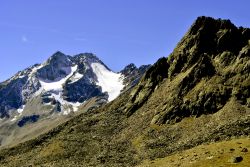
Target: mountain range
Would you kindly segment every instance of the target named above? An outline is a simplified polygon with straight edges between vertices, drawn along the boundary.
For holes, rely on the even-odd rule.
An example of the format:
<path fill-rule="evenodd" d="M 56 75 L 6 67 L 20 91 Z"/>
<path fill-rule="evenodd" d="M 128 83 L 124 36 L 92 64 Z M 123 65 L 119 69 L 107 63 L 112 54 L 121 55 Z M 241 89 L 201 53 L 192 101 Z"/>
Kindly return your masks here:
<path fill-rule="evenodd" d="M 38 135 L 37 131 L 42 131 L 49 125 L 50 127 L 57 124 L 74 115 L 78 110 L 80 108 L 85 111 L 92 110 L 106 103 L 115 99 L 121 92 L 131 88 L 136 84 L 149 65 L 144 65 L 138 68 L 134 64 L 130 64 L 124 68 L 121 72 L 117 73 L 113 72 L 97 57 L 93 54 L 89 53 L 80 54 L 73 56 L 66 55 L 58 51 L 51 56 L 48 60 L 41 64 L 37 64 L 19 72 L 11 78 L 0 84 L 0 115 L 1 119 L 0 126 L 0 140 L 1 146 L 12 143 L 14 141 L 23 141 L 27 136 Z M 33 125 L 27 125 L 31 123 Z"/>
<path fill-rule="evenodd" d="M 198 17 L 170 55 L 159 59 L 155 64 L 145 69 L 142 75 L 134 75 L 141 72 L 133 72 L 134 65 L 130 65 L 116 75 L 116 83 L 127 83 L 125 88 L 118 84 L 114 86 L 123 92 L 116 98 L 117 94 L 110 94 L 108 89 L 104 89 L 107 93 L 101 91 L 100 96 L 109 102 L 94 109 L 83 112 L 83 108 L 77 107 L 80 113 L 62 122 L 40 135 L 32 136 L 32 139 L 17 145 L 8 146 L 0 150 L 0 162 L 2 166 L 98 166 L 102 167 L 121 166 L 127 167 L 138 166 L 144 167 L 149 166 L 167 166 L 171 167 L 184 166 L 249 166 L 250 160 L 250 142 L 249 138 L 250 130 L 250 28 L 237 27 L 229 20 L 217 19 L 203 16 Z M 66 92 L 59 89 L 64 100 L 74 104 L 84 102 L 74 92 L 75 88 L 69 86 Z M 48 76 L 42 69 L 37 76 L 42 87 L 46 88 L 46 84 L 57 77 Z M 58 77 L 67 77 L 71 72 L 65 68 L 67 63 L 63 63 L 63 72 L 55 71 Z M 91 67 L 98 79 L 100 66 L 107 69 L 104 64 L 100 63 Z M 104 82 L 92 77 L 95 84 L 103 88 Z M 64 89 L 77 79 L 69 78 Z M 49 99 L 56 94 L 52 92 Z M 2 84 L 7 85 L 11 80 Z M 40 65 L 34 68 L 39 69 Z M 121 75 L 124 81 L 121 82 Z M 20 106 L 24 105 L 20 101 Z"/>

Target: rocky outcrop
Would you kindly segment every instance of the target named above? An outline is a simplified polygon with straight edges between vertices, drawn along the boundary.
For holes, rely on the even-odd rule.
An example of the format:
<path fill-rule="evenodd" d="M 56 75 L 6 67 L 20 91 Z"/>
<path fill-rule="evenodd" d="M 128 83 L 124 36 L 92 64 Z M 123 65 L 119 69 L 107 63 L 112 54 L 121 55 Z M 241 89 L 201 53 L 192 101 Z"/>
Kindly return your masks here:
<path fill-rule="evenodd" d="M 16 109 L 20 107 L 23 103 L 22 92 L 22 90 L 24 86 L 27 81 L 27 77 L 23 77 L 25 78 L 20 78 L 14 79 L 11 81 L 6 85 L 2 85 L 0 91 L 0 116 L 1 118 L 8 117 L 10 116 L 8 111 L 12 109 Z"/>
<path fill-rule="evenodd" d="M 61 80 L 61 79 L 66 77 L 71 71 L 71 69 L 73 62 L 71 61 L 69 56 L 67 56 L 60 52 L 57 52 L 54 54 L 44 63 L 42 68 L 39 68 L 36 72 L 36 76 L 40 79 L 48 82 L 57 81 Z"/>
<path fill-rule="evenodd" d="M 124 69 L 119 72 L 124 76 L 124 84 L 126 85 L 124 89 L 125 90 L 127 90 L 135 86 L 139 81 L 144 73 L 149 69 L 151 65 L 143 65 L 138 68 L 133 63 L 128 65 L 124 68 Z"/>
<path fill-rule="evenodd" d="M 183 118 L 193 116 L 198 117 L 204 114 L 210 114 L 215 113 L 221 109 L 230 98 L 235 98 L 240 101 L 243 105 L 248 105 L 250 96 L 249 91 L 249 64 L 250 60 L 249 49 L 249 29 L 235 26 L 228 20 L 215 19 L 208 17 L 199 17 L 194 23 L 186 34 L 165 62 L 165 60 L 161 59 L 149 69 L 140 82 L 132 92 L 125 110 L 130 115 L 143 105 L 152 94 L 157 86 L 161 84 L 162 80 L 156 78 L 167 78 L 164 82 L 171 86 L 171 93 L 166 95 L 163 106 L 158 108 L 156 113 L 152 120 L 151 124 L 156 124 L 175 123 L 181 121 Z M 161 65 L 164 61 L 164 66 Z M 150 72 L 154 69 L 153 73 Z"/>
<path fill-rule="evenodd" d="M 161 58 L 152 66 L 151 66 L 148 70 L 143 76 L 141 80 L 135 88 L 134 88 L 130 94 L 130 97 L 126 105 L 124 110 L 127 115 L 130 116 L 147 101 L 149 97 L 153 92 L 157 86 L 164 78 L 167 78 L 167 74 L 165 70 L 169 68 L 169 65 L 166 58 Z"/>

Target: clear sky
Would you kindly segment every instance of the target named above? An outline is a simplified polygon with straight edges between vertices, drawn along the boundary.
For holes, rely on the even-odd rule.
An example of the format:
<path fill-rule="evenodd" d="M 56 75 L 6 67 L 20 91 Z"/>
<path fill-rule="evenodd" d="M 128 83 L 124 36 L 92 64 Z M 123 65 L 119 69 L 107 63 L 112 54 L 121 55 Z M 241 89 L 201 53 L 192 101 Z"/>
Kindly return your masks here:
<path fill-rule="evenodd" d="M 66 54 L 72 55 L 84 52 L 90 52 L 94 53 L 106 64 L 115 71 L 119 71 L 126 65 L 132 62 L 137 65 L 153 63 L 159 58 L 163 56 L 168 56 L 196 18 L 201 15 L 229 19 L 238 26 L 250 27 L 250 14 L 249 10 L 250 0 L 143 0 L 0 0 L 0 81 L 7 79 L 18 71 L 36 63 L 40 63 L 44 61 L 55 52 L 59 50 Z"/>

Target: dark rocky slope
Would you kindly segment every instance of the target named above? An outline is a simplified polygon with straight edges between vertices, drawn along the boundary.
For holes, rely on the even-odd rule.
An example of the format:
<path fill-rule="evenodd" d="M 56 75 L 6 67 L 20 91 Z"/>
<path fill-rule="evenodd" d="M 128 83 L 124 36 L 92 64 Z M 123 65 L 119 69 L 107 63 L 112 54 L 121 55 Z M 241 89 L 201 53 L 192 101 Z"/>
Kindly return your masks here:
<path fill-rule="evenodd" d="M 250 132 L 250 107 L 250 57 L 249 53 L 250 45 L 250 29 L 236 27 L 228 20 L 215 19 L 208 17 L 199 17 L 168 58 L 162 58 L 151 67 L 136 86 L 131 91 L 127 91 L 114 101 L 96 110 L 82 114 L 59 126 L 48 133 L 12 148 L 1 150 L 0 154 L 1 166 L 111 166 L 135 166 L 146 160 L 152 160 L 170 155 L 180 151 L 185 150 L 204 143 L 226 140 L 233 138 L 249 136 Z"/>

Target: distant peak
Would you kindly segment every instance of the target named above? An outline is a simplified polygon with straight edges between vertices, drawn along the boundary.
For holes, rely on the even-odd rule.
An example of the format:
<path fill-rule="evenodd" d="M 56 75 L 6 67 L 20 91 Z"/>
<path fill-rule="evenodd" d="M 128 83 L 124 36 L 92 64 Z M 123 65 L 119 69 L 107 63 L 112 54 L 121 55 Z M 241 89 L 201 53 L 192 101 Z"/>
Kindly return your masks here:
<path fill-rule="evenodd" d="M 62 55 L 60 56 L 65 55 L 65 54 L 60 51 L 56 51 L 52 56 L 59 56 Z"/>
<path fill-rule="evenodd" d="M 56 59 L 64 57 L 69 57 L 67 56 L 63 53 L 59 51 L 55 52 L 49 59 L 49 60 Z"/>
<path fill-rule="evenodd" d="M 74 59 L 83 61 L 84 59 L 84 61 L 93 62 L 101 62 L 101 61 L 95 54 L 91 53 L 81 53 L 79 54 L 78 54 L 72 57 L 74 58 Z"/>
<path fill-rule="evenodd" d="M 71 66 L 72 62 L 71 58 L 72 59 L 70 56 L 66 55 L 63 53 L 59 51 L 58 51 L 56 52 L 52 55 L 52 56 L 47 59 L 47 61 L 42 65 L 47 65 L 56 66 L 60 64 L 62 65 L 63 64 L 65 66 Z"/>
<path fill-rule="evenodd" d="M 78 54 L 74 56 L 73 55 L 73 60 L 76 62 L 80 62 L 86 64 L 86 63 L 90 65 L 93 63 L 99 63 L 103 65 L 108 69 L 110 70 L 95 54 L 91 53 L 81 53 L 79 54 Z"/>
<path fill-rule="evenodd" d="M 124 69 L 120 71 L 121 73 L 126 75 L 127 74 L 131 72 L 132 71 L 136 70 L 137 68 L 135 64 L 133 63 L 129 64 L 128 65 L 124 67 Z"/>
<path fill-rule="evenodd" d="M 76 58 L 81 57 L 92 58 L 99 59 L 96 55 L 92 53 L 86 53 L 88 52 L 84 53 L 81 53 L 74 56 Z"/>
<path fill-rule="evenodd" d="M 128 64 L 126 67 L 125 65 L 125 69 L 128 68 L 137 68 L 135 64 L 133 63 Z"/>
<path fill-rule="evenodd" d="M 52 62 L 64 59 L 65 59 L 69 56 L 67 56 L 63 53 L 59 51 L 55 52 L 47 61 L 48 62 Z"/>

